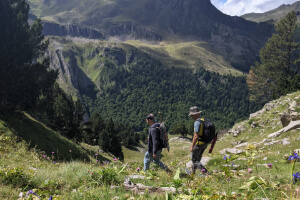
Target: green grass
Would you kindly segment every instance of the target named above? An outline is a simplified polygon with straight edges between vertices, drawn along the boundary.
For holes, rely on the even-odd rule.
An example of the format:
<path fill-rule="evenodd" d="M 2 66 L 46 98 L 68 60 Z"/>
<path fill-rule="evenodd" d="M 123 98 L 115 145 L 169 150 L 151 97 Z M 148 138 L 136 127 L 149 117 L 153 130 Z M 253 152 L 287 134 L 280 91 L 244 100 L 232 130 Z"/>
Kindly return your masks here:
<path fill-rule="evenodd" d="M 148 44 L 137 41 L 127 41 L 126 43 L 136 47 L 143 52 L 147 53 L 147 54 L 156 59 L 161 61 L 164 66 L 169 67 L 187 68 L 192 69 L 196 69 L 201 67 L 211 71 L 217 72 L 221 74 L 231 74 L 235 76 L 243 74 L 241 72 L 231 67 L 230 63 L 218 54 L 218 50 L 213 49 L 208 43 L 202 42 L 186 42 L 166 43 L 164 42 L 156 45 L 152 44 Z"/>
<path fill-rule="evenodd" d="M 206 166 L 212 174 L 203 178 L 198 170 L 194 176 L 190 176 L 184 173 L 185 163 L 190 160 L 189 142 L 170 142 L 170 152 L 163 150 L 161 160 L 173 170 L 174 174 L 169 175 L 152 163 L 149 171 L 143 172 L 143 159 L 147 144 L 142 143 L 137 147 L 128 149 L 123 147 L 125 162 L 115 161 L 109 153 L 101 153 L 98 146 L 93 146 L 85 144 L 75 144 L 60 136 L 27 113 L 23 113 L 5 118 L 5 120 L 0 120 L 0 190 L 2 199 L 16 199 L 20 192 L 26 193 L 29 189 L 33 189 L 43 199 L 47 199 L 51 196 L 57 199 L 110 199 L 117 198 L 123 199 L 166 199 L 166 194 L 149 190 L 143 191 L 143 193 L 128 191 L 123 187 L 124 177 L 133 174 L 145 176 L 147 179 L 131 179 L 132 182 L 154 187 L 178 187 L 178 193 L 168 194 L 171 199 L 252 199 L 256 198 L 281 199 L 298 199 L 299 195 L 296 191 L 300 189 L 299 182 L 293 185 L 290 184 L 292 163 L 286 160 L 293 150 L 299 148 L 299 143 L 300 131 L 296 130 L 284 133 L 274 140 L 288 138 L 291 143 L 285 146 L 281 144 L 275 144 L 270 146 L 254 144 L 265 139 L 267 135 L 282 128 L 279 124 L 273 127 L 272 123 L 277 124 L 279 120 L 275 111 L 284 111 L 288 106 L 286 98 L 293 98 L 300 95 L 300 92 L 275 100 L 283 104 L 253 119 L 259 123 L 263 123 L 265 127 L 251 128 L 248 119 L 234 126 L 244 124 L 246 130 L 237 137 L 225 135 L 216 143 L 213 153 L 208 155 L 207 149 L 203 156 L 212 157 Z M 251 144 L 242 148 L 245 152 L 238 155 L 230 155 L 230 160 L 224 160 L 220 150 L 233 147 L 232 142 L 243 141 Z M 294 172 L 300 172 L 300 162 L 296 162 Z M 181 170 L 179 179 L 174 179 L 175 172 Z M 239 166 L 236 171 L 232 171 L 231 163 Z M 52 155 L 51 151 L 54 146 L 58 150 Z M 105 160 L 110 160 L 111 164 L 105 164 Z M 170 135 L 171 139 L 179 135 Z M 248 169 L 252 169 L 252 173 L 248 173 Z M 110 189 L 111 185 L 118 186 Z M 224 168 L 225 163 L 230 165 Z M 269 168 L 267 164 L 273 164 Z M 101 159 L 102 163 L 96 162 Z M 100 154 L 95 157 L 95 153 Z"/>

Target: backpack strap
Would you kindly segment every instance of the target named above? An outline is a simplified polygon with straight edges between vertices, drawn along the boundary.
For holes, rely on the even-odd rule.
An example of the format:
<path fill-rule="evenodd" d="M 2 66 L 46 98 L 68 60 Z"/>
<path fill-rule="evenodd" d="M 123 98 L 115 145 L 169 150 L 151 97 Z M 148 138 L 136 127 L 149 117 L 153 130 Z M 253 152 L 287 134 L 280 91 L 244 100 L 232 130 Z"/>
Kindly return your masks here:
<path fill-rule="evenodd" d="M 195 121 L 199 121 L 201 123 L 199 129 L 199 138 L 197 142 L 196 141 L 196 145 L 200 145 L 204 143 L 202 140 L 202 138 L 201 138 L 203 135 L 204 128 L 203 123 L 205 120 L 204 118 L 199 118 Z"/>

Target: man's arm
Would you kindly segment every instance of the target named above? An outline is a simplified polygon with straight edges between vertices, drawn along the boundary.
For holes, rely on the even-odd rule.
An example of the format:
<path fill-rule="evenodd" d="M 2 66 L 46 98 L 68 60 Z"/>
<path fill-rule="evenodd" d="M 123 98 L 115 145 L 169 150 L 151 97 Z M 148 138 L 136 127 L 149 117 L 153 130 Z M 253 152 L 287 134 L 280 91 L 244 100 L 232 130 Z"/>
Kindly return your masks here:
<path fill-rule="evenodd" d="M 151 129 L 152 140 L 153 148 L 153 158 L 156 159 L 157 159 L 156 153 L 158 149 L 159 142 L 158 141 L 158 135 L 157 133 L 158 129 L 156 128 L 152 128 L 154 129 Z"/>
<path fill-rule="evenodd" d="M 190 152 L 193 152 L 193 148 L 198 140 L 199 140 L 199 133 L 194 132 L 194 134 L 192 144 L 190 148 Z"/>

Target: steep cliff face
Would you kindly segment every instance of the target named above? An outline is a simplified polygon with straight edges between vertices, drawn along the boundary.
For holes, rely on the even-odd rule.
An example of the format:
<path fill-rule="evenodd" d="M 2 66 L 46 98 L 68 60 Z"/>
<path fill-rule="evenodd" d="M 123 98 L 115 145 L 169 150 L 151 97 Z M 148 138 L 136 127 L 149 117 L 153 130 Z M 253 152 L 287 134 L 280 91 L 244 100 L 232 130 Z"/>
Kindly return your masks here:
<path fill-rule="evenodd" d="M 112 36 L 129 36 L 132 38 L 130 39 L 138 40 L 157 41 L 162 41 L 162 36 L 149 29 L 139 26 L 130 21 L 131 22 L 125 22 L 117 24 L 109 25 L 107 26 L 109 27 L 107 31 L 107 37 Z"/>
<path fill-rule="evenodd" d="M 83 37 L 93 39 L 105 39 L 105 38 L 101 32 L 90 28 L 83 28 L 79 26 L 75 25 L 61 25 L 56 23 L 48 22 L 44 21 L 43 24 L 43 31 L 42 31 L 44 35 L 61 36 L 68 36 Z"/>
<path fill-rule="evenodd" d="M 55 50 L 49 51 L 46 53 L 48 57 L 49 55 L 50 61 L 50 68 L 56 70 L 58 70 L 59 74 L 58 81 L 60 84 L 62 88 L 70 94 L 74 95 L 75 96 L 80 96 L 84 94 L 88 96 L 93 97 L 95 96 L 97 91 L 95 90 L 96 86 L 95 85 L 85 73 L 80 68 L 77 63 L 77 61 L 73 54 L 69 56 L 72 57 L 67 59 L 64 55 L 62 48 L 58 46 L 57 45 Z"/>

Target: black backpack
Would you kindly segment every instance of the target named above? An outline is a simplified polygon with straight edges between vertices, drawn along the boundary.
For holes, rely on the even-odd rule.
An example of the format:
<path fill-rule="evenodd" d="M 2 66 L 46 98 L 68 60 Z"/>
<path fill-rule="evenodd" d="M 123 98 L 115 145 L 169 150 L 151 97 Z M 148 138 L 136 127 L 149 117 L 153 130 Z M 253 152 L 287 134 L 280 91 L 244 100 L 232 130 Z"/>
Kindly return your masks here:
<path fill-rule="evenodd" d="M 198 118 L 200 119 L 197 119 L 197 121 L 200 121 L 203 126 L 203 133 L 201 138 L 201 142 L 202 141 L 206 143 L 209 143 L 215 138 L 217 134 L 216 133 L 214 124 L 208 119 L 200 118 L 202 119 Z"/>
<path fill-rule="evenodd" d="M 164 122 L 161 122 L 159 127 L 156 128 L 159 130 L 159 135 L 162 148 L 167 148 L 168 152 L 170 148 L 169 145 L 168 138 L 168 134 L 166 130 L 166 126 L 165 126 Z"/>

